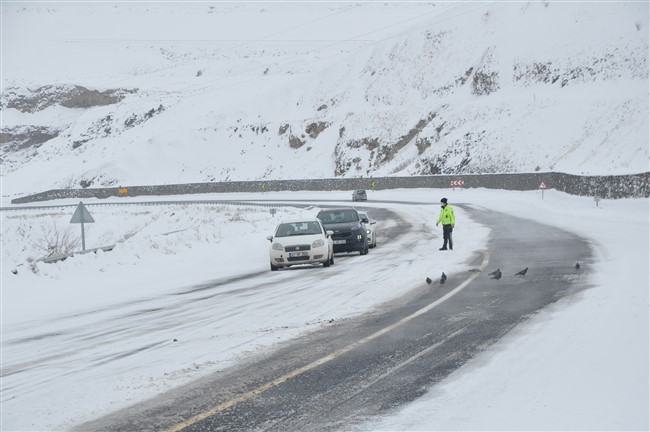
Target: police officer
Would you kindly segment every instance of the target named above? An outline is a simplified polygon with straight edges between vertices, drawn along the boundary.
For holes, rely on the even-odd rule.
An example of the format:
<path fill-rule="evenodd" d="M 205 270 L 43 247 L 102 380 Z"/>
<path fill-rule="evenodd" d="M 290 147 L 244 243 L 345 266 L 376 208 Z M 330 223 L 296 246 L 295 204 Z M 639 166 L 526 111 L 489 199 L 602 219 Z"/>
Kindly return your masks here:
<path fill-rule="evenodd" d="M 444 241 L 443 246 L 438 250 L 446 250 L 448 249 L 453 250 L 452 232 L 455 225 L 455 217 L 453 209 L 447 202 L 447 198 L 442 198 L 440 202 L 441 202 L 441 208 L 439 217 L 436 223 L 437 227 L 441 222 L 443 226 L 443 237 Z"/>

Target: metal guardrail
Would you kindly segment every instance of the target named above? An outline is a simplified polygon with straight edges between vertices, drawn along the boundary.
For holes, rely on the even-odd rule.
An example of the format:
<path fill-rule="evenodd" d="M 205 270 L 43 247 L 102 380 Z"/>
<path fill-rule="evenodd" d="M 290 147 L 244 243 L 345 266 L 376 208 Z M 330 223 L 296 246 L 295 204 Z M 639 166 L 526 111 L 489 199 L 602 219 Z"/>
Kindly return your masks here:
<path fill-rule="evenodd" d="M 36 261 L 47 263 L 51 263 L 64 260 L 70 257 L 77 255 L 85 254 L 90 253 L 95 253 L 100 250 L 105 252 L 112 251 L 116 244 L 111 245 L 89 249 L 87 249 L 80 251 L 71 252 L 66 254 L 50 256 L 48 257 L 44 257 Z"/>
<path fill-rule="evenodd" d="M 227 205 L 241 207 L 277 207 L 282 206 L 303 207 L 306 205 L 298 204 L 287 204 L 285 199 L 283 202 L 285 204 L 277 204 L 270 202 L 238 201 L 226 200 L 167 200 L 163 201 L 126 201 L 122 202 L 116 201 L 93 203 L 84 203 L 85 207 L 94 206 L 115 206 L 138 205 L 148 206 L 169 205 L 193 205 L 197 204 L 214 205 Z M 0 211 L 35 210 L 66 208 L 77 207 L 79 204 L 60 204 L 56 205 L 41 205 L 27 206 L 5 207 L 0 207 Z"/>
<path fill-rule="evenodd" d="M 465 188 L 482 188 L 521 191 L 536 190 L 542 182 L 549 188 L 575 195 L 614 199 L 633 197 L 650 197 L 650 172 L 626 175 L 596 176 L 581 176 L 562 173 L 550 172 L 545 173 L 491 174 L 476 174 L 394 177 L 348 178 L 288 180 L 217 182 L 142 186 L 125 186 L 102 188 L 70 189 L 56 189 L 14 199 L 11 204 L 20 204 L 70 198 L 94 198 L 103 199 L 112 197 L 160 196 L 219 193 L 287 191 L 315 191 L 369 189 L 378 190 L 406 188 L 434 188 L 438 189 L 451 188 L 451 182 L 462 180 Z"/>

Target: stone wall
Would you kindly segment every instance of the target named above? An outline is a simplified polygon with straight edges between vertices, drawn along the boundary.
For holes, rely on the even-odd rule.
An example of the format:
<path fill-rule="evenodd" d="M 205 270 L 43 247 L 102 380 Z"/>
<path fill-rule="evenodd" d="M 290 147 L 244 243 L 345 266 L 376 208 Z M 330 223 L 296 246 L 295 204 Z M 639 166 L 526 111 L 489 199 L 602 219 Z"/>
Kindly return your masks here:
<path fill-rule="evenodd" d="M 352 190 L 356 189 L 379 190 L 405 188 L 433 188 L 440 189 L 451 188 L 451 180 L 464 180 L 464 188 L 481 188 L 523 191 L 539 189 L 540 184 L 544 183 L 548 188 L 580 196 L 595 196 L 612 199 L 650 196 L 650 172 L 631 175 L 605 176 L 581 176 L 550 172 L 552 173 L 448 175 L 400 177 L 355 178 L 252 181 L 239 181 L 183 184 L 140 186 L 125 186 L 106 188 L 66 189 L 55 189 L 12 200 L 12 204 L 18 204 L 67 198 L 105 198 L 117 196 L 160 196 L 215 193 L 288 191 L 303 191 Z"/>

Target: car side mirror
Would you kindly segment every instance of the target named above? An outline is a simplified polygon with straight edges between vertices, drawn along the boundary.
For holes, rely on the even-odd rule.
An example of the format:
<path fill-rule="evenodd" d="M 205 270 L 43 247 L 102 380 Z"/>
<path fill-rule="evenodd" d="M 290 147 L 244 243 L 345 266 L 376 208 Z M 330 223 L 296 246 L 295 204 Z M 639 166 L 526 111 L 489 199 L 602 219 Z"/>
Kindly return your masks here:
<path fill-rule="evenodd" d="M 327 230 L 326 233 L 327 236 L 330 237 L 334 234 L 334 232 L 330 230 Z"/>
<path fill-rule="evenodd" d="M 369 220 L 366 218 L 362 218 L 362 222 L 365 223 L 369 223 Z"/>
<path fill-rule="evenodd" d="M 270 235 L 265 238 L 270 242 L 274 241 L 273 240 L 273 236 Z"/>

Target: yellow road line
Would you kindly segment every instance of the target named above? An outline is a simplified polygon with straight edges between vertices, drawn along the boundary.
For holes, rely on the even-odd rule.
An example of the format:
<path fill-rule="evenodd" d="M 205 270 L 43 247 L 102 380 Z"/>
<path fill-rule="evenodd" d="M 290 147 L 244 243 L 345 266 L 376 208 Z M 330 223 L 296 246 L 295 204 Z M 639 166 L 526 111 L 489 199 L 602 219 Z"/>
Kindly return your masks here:
<path fill-rule="evenodd" d="M 478 277 L 481 272 L 475 272 L 457 287 L 439 299 L 420 309 L 412 314 L 405 317 L 391 325 L 380 330 L 370 335 L 319 359 L 266 383 L 235 398 L 222 403 L 208 410 L 196 415 L 165 430 L 165 432 L 177 432 L 198 422 L 240 403 L 256 396 L 291 379 L 339 357 L 348 352 L 393 330 L 406 323 L 426 313 L 453 296 L 469 285 L 472 281 Z M 489 260 L 489 255 L 486 251 L 480 267 L 481 271 L 485 269 Z"/>

